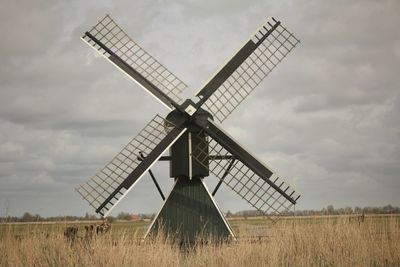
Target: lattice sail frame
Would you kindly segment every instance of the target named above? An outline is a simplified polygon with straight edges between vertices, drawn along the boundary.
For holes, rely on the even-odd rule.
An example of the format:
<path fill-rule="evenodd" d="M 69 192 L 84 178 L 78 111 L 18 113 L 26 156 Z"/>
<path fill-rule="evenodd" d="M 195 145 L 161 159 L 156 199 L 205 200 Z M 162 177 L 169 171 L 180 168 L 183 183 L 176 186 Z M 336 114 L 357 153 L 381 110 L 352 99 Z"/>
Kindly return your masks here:
<path fill-rule="evenodd" d="M 104 44 L 109 49 L 149 81 L 173 100 L 178 103 L 182 102 L 181 94 L 188 86 L 159 62 L 128 36 L 115 22 L 108 14 L 103 18 L 88 32 Z M 104 56 L 108 58 L 110 54 L 94 42 L 91 38 L 85 35 L 81 38 L 88 43 Z"/>
<path fill-rule="evenodd" d="M 293 204 L 287 199 L 272 187 L 263 179 L 256 174 L 243 163 L 239 160 L 234 158 L 231 154 L 211 137 L 206 136 L 205 141 L 196 146 L 193 151 L 193 158 L 205 167 L 209 167 L 210 172 L 214 174 L 219 179 L 223 178 L 223 183 L 225 184 L 259 211 L 266 215 L 278 215 L 288 210 Z M 275 184 L 296 201 L 300 196 L 282 179 L 275 174 L 268 179 Z M 233 157 L 228 160 L 210 160 L 209 155 L 218 155 L 226 158 Z M 204 131 L 199 134 L 204 136 Z"/>
<path fill-rule="evenodd" d="M 300 41 L 280 23 L 275 29 L 241 65 L 236 70 L 207 100 L 204 104 L 208 111 L 213 113 L 214 119 L 222 123 L 237 107 L 262 81 L 286 56 Z M 268 30 L 276 22 L 271 19 L 266 22 L 256 33 L 250 40 L 255 44 L 267 34 Z"/>
<path fill-rule="evenodd" d="M 142 159 L 140 152 L 145 156 L 149 154 L 160 142 L 167 134 L 169 129 L 175 124 L 166 120 L 160 116 L 156 115 L 112 160 L 94 176 L 84 183 L 79 185 L 75 190 L 94 208 L 97 210 L 101 205 L 120 185 L 139 164 Z M 131 185 L 129 189 L 123 188 L 114 197 L 114 203 L 110 202 L 100 210 L 100 214 L 105 217 L 111 210 L 129 191 L 140 179 L 138 179 L 135 183 Z"/>

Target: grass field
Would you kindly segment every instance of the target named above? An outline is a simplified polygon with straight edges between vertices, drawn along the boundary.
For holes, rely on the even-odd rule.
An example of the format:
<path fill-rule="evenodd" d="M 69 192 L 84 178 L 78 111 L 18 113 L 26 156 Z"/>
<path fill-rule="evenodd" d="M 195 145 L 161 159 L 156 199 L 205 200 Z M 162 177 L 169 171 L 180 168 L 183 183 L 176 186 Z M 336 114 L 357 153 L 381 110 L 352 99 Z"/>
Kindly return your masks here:
<path fill-rule="evenodd" d="M 400 216 L 366 216 L 365 221 L 359 224 L 357 220 L 351 220 L 346 216 L 329 216 L 325 217 L 311 217 L 281 218 L 275 223 L 263 218 L 236 219 L 230 221 L 239 239 L 228 244 L 198 246 L 194 249 L 185 251 L 161 237 L 143 242 L 141 238 L 149 222 L 113 222 L 111 232 L 90 240 L 84 239 L 84 226 L 90 223 L 75 223 L 71 222 L 53 223 L 0 224 L 0 266 L 400 266 Z M 64 239 L 63 232 L 66 226 L 75 225 L 79 227 L 79 239 L 71 244 Z"/>

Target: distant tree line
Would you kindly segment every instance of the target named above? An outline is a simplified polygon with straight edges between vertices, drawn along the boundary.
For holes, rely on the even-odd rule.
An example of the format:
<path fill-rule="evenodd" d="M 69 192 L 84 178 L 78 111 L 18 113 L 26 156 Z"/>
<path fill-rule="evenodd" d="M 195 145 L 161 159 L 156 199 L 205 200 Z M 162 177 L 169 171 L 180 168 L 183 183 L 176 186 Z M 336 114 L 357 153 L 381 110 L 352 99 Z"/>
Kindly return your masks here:
<path fill-rule="evenodd" d="M 6 216 L 0 217 L 0 222 L 41 222 L 64 221 L 86 221 L 101 220 L 100 216 L 87 213 L 83 216 L 69 216 L 71 215 L 63 216 L 57 216 L 43 217 L 38 214 L 34 215 L 26 211 L 22 216 L 18 217 L 19 216 Z M 132 220 L 132 213 L 125 212 L 121 212 L 116 216 L 108 216 L 106 221 L 113 222 L 116 220 Z M 142 220 L 154 218 L 155 214 L 134 214 Z"/>
<path fill-rule="evenodd" d="M 352 207 L 339 208 L 335 209 L 333 205 L 329 205 L 321 210 L 288 210 L 280 215 L 295 216 L 303 216 L 326 215 L 344 215 L 349 214 L 347 215 L 354 214 L 400 214 L 400 207 L 395 207 L 389 204 L 385 206 L 379 207 L 357 207 L 352 208 Z M 262 216 L 263 214 L 256 210 L 246 210 L 233 213 L 229 211 L 226 214 L 227 217 L 247 217 Z M 274 215 L 272 212 L 270 215 Z"/>
<path fill-rule="evenodd" d="M 290 210 L 280 215 L 295 216 L 304 216 L 327 215 L 340 215 L 363 214 L 400 214 L 400 207 L 396 207 L 391 205 L 387 205 L 382 207 L 348 207 L 335 209 L 333 205 L 328 205 L 327 207 L 320 210 Z M 26 211 L 22 216 L 6 216 L 0 217 L 0 222 L 30 222 L 63 221 L 75 221 L 98 220 L 102 219 L 98 216 L 87 213 L 83 216 L 59 216 L 43 217 L 38 214 L 33 215 Z M 229 210 L 224 214 L 228 217 L 248 217 L 263 216 L 263 214 L 256 210 L 244 210 L 233 213 Z M 116 217 L 108 216 L 107 220 L 111 222 L 118 220 L 132 220 L 134 214 L 125 212 L 120 212 Z M 135 214 L 142 220 L 155 218 L 155 213 L 149 214 Z"/>
<path fill-rule="evenodd" d="M 339 215 L 362 214 L 400 214 L 400 207 L 395 207 L 389 204 L 385 206 L 379 207 L 369 207 L 371 206 L 363 207 L 359 207 L 357 206 L 353 208 L 351 207 L 339 208 L 335 209 L 333 205 L 329 205 L 321 210 L 318 211 L 312 210 L 289 211 L 285 214 L 290 215 L 302 216 L 319 215 Z"/>

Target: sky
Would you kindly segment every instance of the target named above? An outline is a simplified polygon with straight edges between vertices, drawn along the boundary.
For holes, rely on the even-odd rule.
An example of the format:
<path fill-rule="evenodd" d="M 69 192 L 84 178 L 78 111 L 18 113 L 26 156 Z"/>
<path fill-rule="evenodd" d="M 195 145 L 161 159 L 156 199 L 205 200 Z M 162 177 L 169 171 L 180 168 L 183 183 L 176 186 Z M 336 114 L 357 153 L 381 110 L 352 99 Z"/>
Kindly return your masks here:
<path fill-rule="evenodd" d="M 168 110 L 82 41 L 80 37 L 107 12 L 139 44 L 189 86 L 183 97 L 192 97 L 205 83 L 248 39 L 271 15 L 278 19 L 301 40 L 300 44 L 223 123 L 222 127 L 239 142 L 293 185 L 302 194 L 295 209 L 320 209 L 329 205 L 340 207 L 400 205 L 400 33 L 400 0 L 355 0 L 321 1 L 317 0 L 241 1 L 182 0 L 168 1 L 98 1 L 0 0 L 0 56 L 1 60 L 0 71 L 0 215 L 21 215 L 25 212 L 46 216 L 95 214 L 95 213 L 73 188 L 88 179 L 103 167 L 156 114 L 166 116 Z M 163 203 L 149 176 L 145 175 L 110 215 L 116 215 L 120 212 L 143 213 L 156 212 Z M 223 184 L 215 197 L 222 211 L 235 211 L 252 208 Z M 172 185 L 166 162 L 159 162 L 152 169 L 166 194 Z M 204 180 L 211 190 L 216 184 L 216 178 L 210 176 Z"/>

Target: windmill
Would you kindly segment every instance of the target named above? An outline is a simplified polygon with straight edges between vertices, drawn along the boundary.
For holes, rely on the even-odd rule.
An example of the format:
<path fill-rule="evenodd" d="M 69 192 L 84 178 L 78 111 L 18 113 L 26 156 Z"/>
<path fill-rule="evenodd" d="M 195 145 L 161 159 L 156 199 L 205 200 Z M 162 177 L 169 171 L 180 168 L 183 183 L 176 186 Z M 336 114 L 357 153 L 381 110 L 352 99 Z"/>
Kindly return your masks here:
<path fill-rule="evenodd" d="M 105 217 L 148 171 L 164 202 L 160 210 L 148 229 L 145 237 L 162 229 L 166 232 L 184 241 L 193 242 L 199 234 L 215 237 L 219 239 L 235 237 L 231 227 L 213 198 L 222 182 L 264 215 L 277 215 L 294 205 L 300 196 L 274 172 L 239 144 L 214 121 L 223 122 L 300 41 L 278 21 L 271 17 L 205 85 L 196 95 L 198 101 L 181 100 L 181 94 L 187 86 L 128 36 L 108 14 L 83 35 L 82 39 L 169 109 L 170 113 L 165 118 L 157 115 L 102 169 L 86 182 L 78 186 L 76 190 L 101 216 Z M 174 179 L 174 185 L 166 199 L 150 168 L 159 160 L 168 160 L 170 164 L 170 177 Z M 220 180 L 211 194 L 203 180 L 212 173 Z M 162 155 L 169 150 L 169 156 Z"/>

